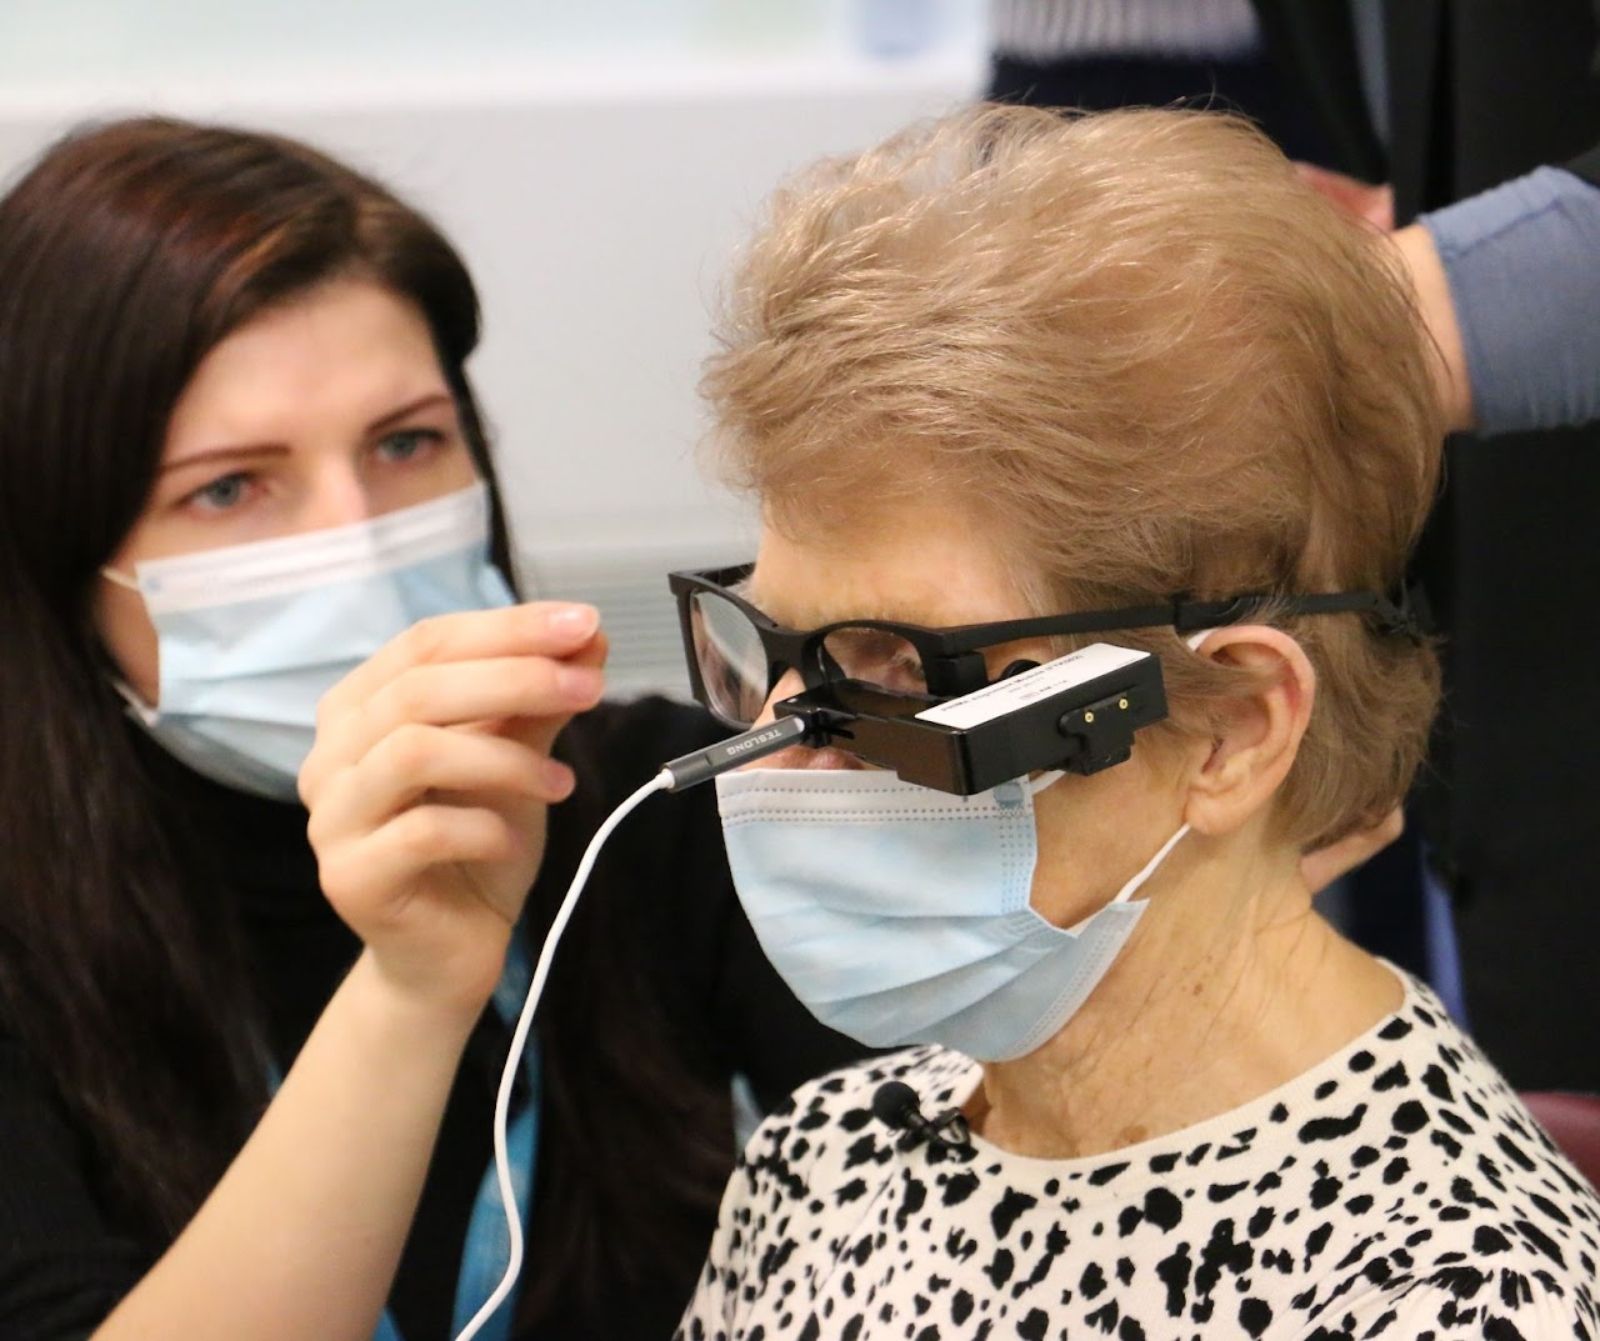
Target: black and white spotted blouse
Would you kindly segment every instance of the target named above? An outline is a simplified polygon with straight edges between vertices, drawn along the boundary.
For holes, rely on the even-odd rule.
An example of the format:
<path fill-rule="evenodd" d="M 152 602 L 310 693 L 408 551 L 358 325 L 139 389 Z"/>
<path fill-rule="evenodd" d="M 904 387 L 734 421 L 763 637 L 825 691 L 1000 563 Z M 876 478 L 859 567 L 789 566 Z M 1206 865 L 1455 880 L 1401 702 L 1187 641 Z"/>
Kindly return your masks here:
<path fill-rule="evenodd" d="M 925 1341 L 1000 1338 L 1266 1338 L 1600 1341 L 1600 1201 L 1426 988 L 1410 980 L 1401 1010 L 1298 1079 L 1240 1108 L 1169 1136 L 1096 1157 L 1057 1161 L 1012 1155 L 976 1137 L 971 1159 L 919 1147 L 905 1153 L 870 1110 L 875 1089 L 896 1077 L 918 1090 L 926 1113 L 967 1100 L 981 1077 L 977 1063 L 944 1049 L 919 1047 L 809 1083 L 756 1131 L 727 1190 L 708 1262 L 678 1336 L 693 1341 Z"/>

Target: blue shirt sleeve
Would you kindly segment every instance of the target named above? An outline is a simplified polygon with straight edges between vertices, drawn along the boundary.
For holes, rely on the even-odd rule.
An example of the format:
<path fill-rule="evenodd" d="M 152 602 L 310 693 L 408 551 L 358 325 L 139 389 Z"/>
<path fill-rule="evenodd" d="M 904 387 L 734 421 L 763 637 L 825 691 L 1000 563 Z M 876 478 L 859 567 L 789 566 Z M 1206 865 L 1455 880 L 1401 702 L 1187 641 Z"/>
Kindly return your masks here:
<path fill-rule="evenodd" d="M 1422 217 L 1444 264 L 1461 329 L 1479 433 L 1488 434 L 1572 425 L 1600 419 L 1600 188 L 1562 169 L 1542 167 L 1521 178 Z"/>

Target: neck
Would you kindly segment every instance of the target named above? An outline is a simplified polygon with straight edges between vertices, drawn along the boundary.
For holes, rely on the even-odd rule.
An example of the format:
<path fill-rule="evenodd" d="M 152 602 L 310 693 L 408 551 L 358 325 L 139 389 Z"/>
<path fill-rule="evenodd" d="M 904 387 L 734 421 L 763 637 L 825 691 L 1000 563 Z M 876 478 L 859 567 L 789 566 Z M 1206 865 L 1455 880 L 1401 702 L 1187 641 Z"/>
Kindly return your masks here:
<path fill-rule="evenodd" d="M 1127 948 L 1078 1013 L 1043 1047 L 1015 1061 L 985 1064 L 983 1084 L 968 1106 L 968 1117 L 987 1140 L 1015 1153 L 1065 1159 L 1099 1154 L 1182 1129 L 1252 1100 L 1303 1073 L 1398 1007 L 1403 992 L 1392 972 L 1339 936 L 1314 910 L 1294 852 L 1231 852 L 1229 842 L 1190 835 L 1151 882 L 1151 903 Z"/>

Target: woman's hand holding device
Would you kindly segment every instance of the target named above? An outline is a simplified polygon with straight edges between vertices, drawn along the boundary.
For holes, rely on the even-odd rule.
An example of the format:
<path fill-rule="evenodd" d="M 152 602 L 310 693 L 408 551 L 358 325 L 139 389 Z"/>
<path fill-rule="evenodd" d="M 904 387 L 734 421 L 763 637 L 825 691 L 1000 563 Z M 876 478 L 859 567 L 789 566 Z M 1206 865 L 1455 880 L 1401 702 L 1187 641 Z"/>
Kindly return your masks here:
<path fill-rule="evenodd" d="M 320 702 L 316 745 L 300 774 L 300 793 L 311 813 L 309 831 L 327 898 L 362 941 L 381 978 L 414 1002 L 452 1007 L 475 1017 L 499 979 L 506 945 L 543 856 L 548 805 L 566 798 L 574 786 L 572 771 L 549 753 L 562 726 L 601 697 L 606 644 L 591 606 L 540 602 L 444 616 L 418 623 L 345 678 Z"/>

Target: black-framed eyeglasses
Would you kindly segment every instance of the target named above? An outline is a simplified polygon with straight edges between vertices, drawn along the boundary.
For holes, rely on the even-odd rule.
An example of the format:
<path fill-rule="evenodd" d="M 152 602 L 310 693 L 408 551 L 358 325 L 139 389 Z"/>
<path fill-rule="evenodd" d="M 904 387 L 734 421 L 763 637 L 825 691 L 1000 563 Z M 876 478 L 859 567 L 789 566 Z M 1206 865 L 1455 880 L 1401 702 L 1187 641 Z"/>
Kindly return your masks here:
<path fill-rule="evenodd" d="M 938 628 L 884 620 L 850 620 L 799 631 L 778 625 L 739 593 L 755 567 L 749 563 L 729 568 L 672 572 L 668 582 L 676 597 L 691 683 L 696 699 L 726 725 L 740 730 L 755 723 L 778 680 L 790 669 L 797 671 L 808 690 L 846 678 L 899 693 L 945 698 L 971 693 L 991 683 L 983 650 L 1023 639 L 1165 626 L 1184 634 L 1241 622 L 1264 608 L 1290 615 L 1353 613 L 1366 615 L 1379 633 L 1418 636 L 1422 630 L 1407 593 L 1398 603 L 1374 592 L 1353 592 L 1286 596 L 1254 592 L 1216 601 L 1196 601 L 1180 595 L 1146 605 Z"/>

